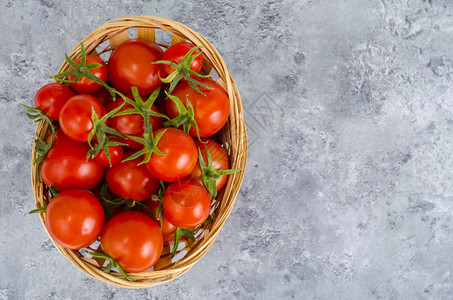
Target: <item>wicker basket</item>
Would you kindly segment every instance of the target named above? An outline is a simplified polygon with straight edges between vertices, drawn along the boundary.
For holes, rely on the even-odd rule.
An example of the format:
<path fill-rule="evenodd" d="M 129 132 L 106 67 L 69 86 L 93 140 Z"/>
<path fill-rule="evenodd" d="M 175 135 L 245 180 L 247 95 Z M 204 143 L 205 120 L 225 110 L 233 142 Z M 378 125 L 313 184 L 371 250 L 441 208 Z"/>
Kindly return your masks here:
<path fill-rule="evenodd" d="M 139 38 L 155 42 L 164 46 L 169 46 L 155 41 L 156 33 L 163 36 L 167 35 L 172 44 L 181 41 L 189 41 L 196 45 L 202 46 L 204 62 L 201 72 L 205 74 L 212 73 L 228 95 L 230 103 L 230 116 L 226 125 L 216 137 L 226 148 L 230 156 L 232 168 L 241 168 L 241 171 L 229 176 L 228 182 L 224 190 L 218 195 L 214 207 L 214 221 L 198 230 L 196 242 L 186 242 L 185 247 L 179 250 L 174 259 L 170 258 L 169 247 L 165 246 L 161 258 L 151 271 L 129 274 L 135 281 L 127 281 L 118 272 L 104 273 L 102 267 L 104 260 L 92 258 L 83 251 L 75 251 L 64 248 L 54 243 L 58 250 L 70 260 L 76 267 L 95 278 L 116 286 L 128 288 L 144 288 L 164 283 L 178 277 L 187 271 L 209 250 L 230 213 L 235 202 L 244 173 L 247 154 L 247 141 L 240 95 L 233 79 L 229 73 L 222 58 L 214 47 L 201 35 L 184 25 L 166 18 L 151 16 L 142 16 L 138 17 L 125 17 L 112 20 L 105 23 L 82 40 L 88 53 L 102 53 L 110 51 L 129 38 L 129 34 L 135 35 Z M 32 162 L 31 178 L 35 202 L 38 208 L 48 204 L 50 197 L 47 187 L 40 182 L 36 167 Z M 50 132 L 49 126 L 41 121 L 37 126 L 36 135 L 44 139 Z M 69 55 L 73 59 L 80 57 L 80 42 Z M 67 71 L 70 66 L 64 62 L 59 72 Z M 32 160 L 36 159 L 37 155 L 33 144 Z M 44 214 L 40 213 L 40 218 L 45 228 Z"/>

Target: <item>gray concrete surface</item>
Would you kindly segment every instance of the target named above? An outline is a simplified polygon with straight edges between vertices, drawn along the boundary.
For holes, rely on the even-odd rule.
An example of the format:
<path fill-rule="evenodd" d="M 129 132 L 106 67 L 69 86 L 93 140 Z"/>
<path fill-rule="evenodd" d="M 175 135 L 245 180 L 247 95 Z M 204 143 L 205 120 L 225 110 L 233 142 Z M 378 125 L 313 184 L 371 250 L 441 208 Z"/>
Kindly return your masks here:
<path fill-rule="evenodd" d="M 453 297 L 453 183 L 453 2 L 446 0 L 366 0 L 176 1 L 113 1 L 0 0 L 0 101 L 2 134 L 0 140 L 0 191 L 0 299 L 186 299 L 448 299 Z M 83 37 L 107 20 L 118 16 L 144 14 L 165 16 L 187 24 L 207 37 L 222 54 L 242 93 L 250 142 L 250 150 L 247 171 L 235 208 L 213 247 L 188 273 L 166 285 L 140 290 L 125 290 L 101 283 L 80 272 L 53 247 L 37 217 L 26 214 L 34 206 L 29 177 L 29 162 L 34 125 L 26 119 L 19 102 L 31 104 L 34 94 L 58 68 L 67 52 Z"/>

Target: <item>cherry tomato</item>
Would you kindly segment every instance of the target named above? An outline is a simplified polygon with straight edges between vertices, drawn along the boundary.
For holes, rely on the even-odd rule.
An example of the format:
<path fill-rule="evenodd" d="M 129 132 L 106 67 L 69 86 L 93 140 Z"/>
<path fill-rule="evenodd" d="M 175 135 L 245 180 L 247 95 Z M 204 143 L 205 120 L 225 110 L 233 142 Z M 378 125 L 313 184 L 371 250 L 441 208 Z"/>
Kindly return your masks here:
<path fill-rule="evenodd" d="M 214 88 L 211 90 L 201 87 L 199 88 L 204 92 L 206 96 L 204 96 L 196 91 L 186 82 L 180 82 L 175 88 L 172 93 L 172 95 L 177 96 L 189 109 L 189 105 L 186 100 L 186 96 L 193 106 L 195 114 L 194 118 L 198 125 L 199 131 L 201 137 L 207 137 L 212 135 L 219 131 L 225 124 L 229 115 L 229 100 L 227 95 L 219 84 L 212 80 L 200 78 L 199 81 L 200 81 Z M 177 106 L 168 98 L 165 103 L 165 110 L 167 115 L 171 118 L 175 118 L 178 114 Z M 195 128 L 191 126 L 189 134 L 193 136 L 198 136 Z"/>
<path fill-rule="evenodd" d="M 162 215 L 162 226 L 161 230 L 162 232 L 163 240 L 164 244 L 168 245 L 169 243 L 174 241 L 174 239 L 175 231 L 177 227 L 170 223 L 164 215 Z M 143 203 L 148 206 L 155 215 L 157 209 L 160 204 L 160 201 L 156 201 L 151 199 L 148 200 Z M 160 227 L 161 221 L 157 219 L 153 216 L 152 216 L 146 209 L 141 211 L 144 211 L 142 212 L 148 215 L 157 222 L 157 223 Z"/>
<path fill-rule="evenodd" d="M 93 93 L 101 89 L 103 86 L 87 78 L 82 76 L 76 83 L 71 83 L 70 85 L 72 89 L 78 93 Z M 86 64 L 88 65 L 94 63 L 98 63 L 102 65 L 98 68 L 91 69 L 90 72 L 104 82 L 106 82 L 108 78 L 108 70 L 106 65 L 104 61 L 100 57 L 92 55 L 86 55 Z M 75 75 L 71 75 L 73 76 L 68 76 L 68 80 L 75 80 Z M 76 64 L 80 64 L 81 58 L 76 60 Z"/>
<path fill-rule="evenodd" d="M 110 93 L 105 87 L 102 87 L 102 88 L 95 92 L 90 94 L 99 100 L 104 107 L 106 107 L 109 103 L 113 101 L 112 95 Z"/>
<path fill-rule="evenodd" d="M 170 46 L 164 53 L 163 60 L 170 61 L 179 64 L 184 56 L 195 46 L 193 44 L 186 42 L 180 42 Z M 200 54 L 191 62 L 190 69 L 198 73 L 200 71 L 203 64 L 203 58 L 201 54 Z M 169 65 L 163 63 L 163 70 L 167 76 L 176 70 Z M 195 50 L 193 55 L 202 51 L 199 50 Z"/>
<path fill-rule="evenodd" d="M 109 161 L 106 154 L 104 150 L 102 150 L 96 155 L 95 160 L 99 163 L 104 166 L 111 166 L 121 162 L 121 161 L 123 157 L 123 147 L 119 145 L 115 145 L 117 146 L 108 146 L 109 153 L 110 157 L 110 163 Z"/>
<path fill-rule="evenodd" d="M 70 189 L 60 193 L 52 199 L 46 209 L 45 216 L 45 224 L 48 231 L 53 240 L 62 246 L 66 248 L 77 250 L 89 246 L 97 239 L 100 234 L 104 224 L 104 212 L 99 200 L 87 191 L 76 189 Z"/>
<path fill-rule="evenodd" d="M 45 85 L 39 89 L 35 96 L 34 100 L 35 106 L 43 111 L 47 116 L 53 120 L 58 120 L 60 111 L 68 99 L 74 95 L 74 92 L 68 87 L 62 84 L 58 83 L 51 83 Z"/>
<path fill-rule="evenodd" d="M 52 138 L 53 144 L 46 157 L 41 165 L 41 178 L 47 186 L 53 185 L 60 191 L 77 188 L 82 189 L 93 189 L 101 182 L 104 176 L 104 167 L 93 159 L 86 160 L 86 156 L 90 148 L 87 143 L 80 143 L 69 139 L 59 128 L 53 136 L 48 138 L 48 142 Z"/>
<path fill-rule="evenodd" d="M 207 164 L 208 160 L 205 146 L 211 155 L 212 160 L 212 164 L 215 170 L 226 170 L 230 168 L 230 163 L 228 155 L 226 151 L 220 144 L 215 141 L 211 139 L 205 138 L 201 138 L 201 143 L 198 139 L 194 139 L 197 147 L 201 152 L 205 164 Z M 193 180 L 201 184 L 202 184 L 202 174 L 199 162 L 197 162 L 196 166 L 189 176 Z M 228 175 L 223 175 L 216 179 L 216 184 L 217 192 L 221 191 L 227 183 Z"/>
<path fill-rule="evenodd" d="M 107 221 L 101 235 L 101 246 L 105 253 L 114 259 L 122 266 L 125 271 L 134 273 L 146 271 L 153 266 L 158 260 L 162 252 L 163 246 L 162 234 L 157 224 L 150 218 L 142 213 L 133 211 L 127 211 L 119 214 Z"/>
<path fill-rule="evenodd" d="M 171 182 L 185 178 L 192 171 L 196 164 L 198 155 L 196 146 L 192 138 L 187 134 L 181 130 L 173 128 L 161 128 L 154 132 L 154 136 L 165 130 L 156 147 L 167 155 L 160 155 L 154 152 L 152 154 L 150 160 L 146 163 L 146 167 L 153 176 L 164 181 Z"/>
<path fill-rule="evenodd" d="M 80 94 L 72 97 L 68 100 L 61 110 L 59 120 L 60 127 L 67 136 L 75 141 L 82 142 L 86 142 L 89 134 L 93 127 L 93 123 L 91 118 L 92 114 L 92 107 L 99 119 L 105 115 L 106 111 L 100 102 L 93 96 L 86 94 Z"/>
<path fill-rule="evenodd" d="M 120 116 L 109 118 L 107 122 L 108 126 L 116 130 L 124 135 L 143 137 L 144 130 L 145 126 L 144 121 L 142 116 L 137 114 L 132 114 L 128 115 Z M 117 138 L 122 142 L 129 145 L 124 147 L 131 149 L 139 149 L 143 148 L 143 145 L 139 143 L 128 138 Z M 150 116 L 149 121 L 154 131 L 162 127 L 162 118 L 158 117 Z M 125 102 L 121 99 L 117 99 L 117 100 L 107 105 L 107 111 L 109 112 L 120 106 Z M 130 104 L 126 103 L 119 111 L 122 111 L 134 108 Z M 152 108 L 155 112 L 160 113 L 159 109 L 153 104 Z M 132 96 L 127 96 L 131 99 L 133 99 Z M 143 101 L 147 98 L 142 97 Z"/>
<path fill-rule="evenodd" d="M 138 159 L 117 163 L 111 167 L 107 168 L 106 175 L 106 181 L 109 188 L 114 194 L 122 198 L 139 201 L 149 200 L 152 195 L 157 192 L 160 186 L 160 181 L 150 174 L 144 165 L 136 165 L 142 160 Z M 125 154 L 126 158 L 129 154 Z"/>
<path fill-rule="evenodd" d="M 131 87 L 136 86 L 140 95 L 150 95 L 155 89 L 163 84 L 159 78 L 159 70 L 162 74 L 162 68 L 160 64 L 153 64 L 154 61 L 161 60 L 164 52 L 156 45 L 147 41 L 137 39 L 133 39 L 123 43 L 114 50 L 111 55 L 109 60 L 108 67 L 109 77 L 113 87 L 122 93 L 127 94 L 131 93 Z"/>
<path fill-rule="evenodd" d="M 211 203 L 209 194 L 205 188 L 200 184 L 192 180 L 183 180 L 185 181 L 176 182 L 170 185 L 166 190 L 163 202 L 163 209 L 164 215 L 172 225 L 183 228 L 191 228 L 200 225 L 208 218 L 211 207 Z"/>

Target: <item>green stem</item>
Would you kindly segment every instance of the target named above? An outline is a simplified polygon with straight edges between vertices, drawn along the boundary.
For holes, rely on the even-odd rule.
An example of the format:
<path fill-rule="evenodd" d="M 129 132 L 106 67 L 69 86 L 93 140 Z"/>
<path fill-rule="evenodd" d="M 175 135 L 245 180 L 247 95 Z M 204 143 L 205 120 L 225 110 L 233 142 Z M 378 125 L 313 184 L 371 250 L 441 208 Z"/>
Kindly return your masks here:
<path fill-rule="evenodd" d="M 125 204 L 126 206 L 125 210 L 129 210 L 134 207 L 137 206 L 146 209 L 152 216 L 156 217 L 156 216 L 152 210 L 146 205 L 140 201 L 132 200 L 123 198 L 109 199 L 104 198 L 104 201 L 108 203 L 109 204 L 111 204 L 112 208 L 118 207 L 119 206 Z"/>
<path fill-rule="evenodd" d="M 166 187 L 164 181 L 160 180 L 160 187 L 157 195 L 152 195 L 151 198 L 152 200 L 160 202 L 155 212 L 155 216 L 158 221 L 160 221 L 160 227 L 162 230 L 163 222 L 163 200 L 165 195 L 166 189 Z"/>
<path fill-rule="evenodd" d="M 35 159 L 34 164 L 36 164 L 38 174 L 40 174 L 40 170 L 42 162 L 44 161 L 53 144 L 53 140 L 54 136 L 52 135 L 49 143 L 44 142 L 38 135 L 35 141 L 35 151 L 39 156 Z"/>
<path fill-rule="evenodd" d="M 40 213 L 44 213 L 46 210 L 47 206 L 43 206 L 43 207 L 38 208 L 30 211 L 29 214 Z"/>
<path fill-rule="evenodd" d="M 132 278 L 128 277 L 125 271 L 119 263 L 114 259 L 107 255 L 103 253 L 100 253 L 90 252 L 88 250 L 87 254 L 89 254 L 93 256 L 94 257 L 106 259 L 109 262 L 107 266 L 103 268 L 103 271 L 109 274 L 112 268 L 117 268 L 122 276 L 129 281 L 133 282 L 137 280 Z"/>
<path fill-rule="evenodd" d="M 51 185 L 50 184 L 49 189 L 53 196 L 57 196 L 60 192 L 55 186 Z"/>
<path fill-rule="evenodd" d="M 171 258 L 173 258 L 176 254 L 179 242 L 182 237 L 185 236 L 190 239 L 190 240 L 195 241 L 195 237 L 194 234 L 191 229 L 177 227 L 175 231 L 175 235 L 173 248 L 171 254 Z"/>
<path fill-rule="evenodd" d="M 45 114 L 45 112 L 40 109 L 35 107 L 31 107 L 21 103 L 19 103 L 19 104 L 27 109 L 27 115 L 30 119 L 34 121 L 34 122 L 45 121 L 50 125 L 52 133 L 53 132 L 55 132 L 56 128 L 55 124 L 53 122 L 50 117 Z"/>

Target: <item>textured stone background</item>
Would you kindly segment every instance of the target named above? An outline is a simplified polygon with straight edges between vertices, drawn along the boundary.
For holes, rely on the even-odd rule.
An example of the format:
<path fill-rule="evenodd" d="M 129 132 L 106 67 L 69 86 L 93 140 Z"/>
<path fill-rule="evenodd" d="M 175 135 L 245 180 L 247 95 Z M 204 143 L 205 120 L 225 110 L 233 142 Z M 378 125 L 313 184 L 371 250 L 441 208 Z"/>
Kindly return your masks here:
<path fill-rule="evenodd" d="M 0 299 L 122 299 L 126 298 L 173 299 L 336 299 L 451 299 L 453 291 L 453 183 L 453 2 L 448 0 L 357 0 L 177 1 L 96 0 L 70 1 L 43 0 L 35 1 L 0 0 L 0 102 L 2 134 L 0 140 L 0 189 L 3 195 L 0 205 Z M 188 273 L 166 285 L 142 290 L 124 290 L 98 282 L 79 271 L 53 247 L 37 217 L 26 215 L 34 206 L 29 177 L 30 152 L 35 125 L 28 121 L 18 102 L 31 104 L 34 94 L 58 68 L 67 52 L 83 37 L 107 20 L 124 15 L 162 15 L 187 24 L 207 37 L 222 54 L 242 93 L 250 142 L 248 168 L 235 208 L 213 247 Z"/>

